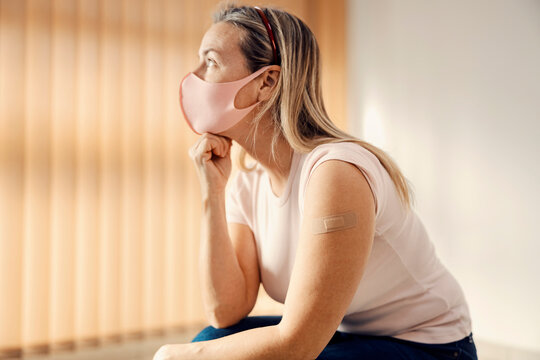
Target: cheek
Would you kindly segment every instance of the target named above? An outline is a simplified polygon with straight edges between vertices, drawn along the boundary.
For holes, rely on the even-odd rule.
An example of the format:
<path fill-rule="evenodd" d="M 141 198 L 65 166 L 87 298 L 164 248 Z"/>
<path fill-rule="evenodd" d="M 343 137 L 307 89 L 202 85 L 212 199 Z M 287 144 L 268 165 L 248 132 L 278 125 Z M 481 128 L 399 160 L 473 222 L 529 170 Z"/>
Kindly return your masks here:
<path fill-rule="evenodd" d="M 240 109 L 248 107 L 252 105 L 257 102 L 256 85 L 255 81 L 251 81 L 238 92 L 235 99 L 234 104 L 236 108 Z"/>

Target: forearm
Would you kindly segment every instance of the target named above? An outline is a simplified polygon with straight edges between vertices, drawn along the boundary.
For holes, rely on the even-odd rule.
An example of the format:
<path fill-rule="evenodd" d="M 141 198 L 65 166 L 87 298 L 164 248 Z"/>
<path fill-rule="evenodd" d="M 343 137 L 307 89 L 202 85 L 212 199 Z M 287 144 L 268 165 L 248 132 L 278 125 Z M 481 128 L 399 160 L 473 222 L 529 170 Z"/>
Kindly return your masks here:
<path fill-rule="evenodd" d="M 306 360 L 300 352 L 296 351 L 301 348 L 292 343 L 284 337 L 278 325 L 251 329 L 213 340 L 185 344 L 171 345 L 170 353 L 175 355 L 170 358 L 174 360 L 200 359 L 211 360 L 215 359 L 250 360 L 254 359 L 263 360 L 267 359 L 272 360 L 280 359 L 293 360 L 297 359 Z"/>
<path fill-rule="evenodd" d="M 246 290 L 245 278 L 241 269 L 228 233 L 225 212 L 225 194 L 217 194 L 203 200 L 203 216 L 202 221 L 199 266 L 203 299 L 206 309 L 211 312 L 221 310 L 228 314 L 234 314 L 233 318 L 245 315 L 241 313 L 246 302 L 245 298 Z"/>

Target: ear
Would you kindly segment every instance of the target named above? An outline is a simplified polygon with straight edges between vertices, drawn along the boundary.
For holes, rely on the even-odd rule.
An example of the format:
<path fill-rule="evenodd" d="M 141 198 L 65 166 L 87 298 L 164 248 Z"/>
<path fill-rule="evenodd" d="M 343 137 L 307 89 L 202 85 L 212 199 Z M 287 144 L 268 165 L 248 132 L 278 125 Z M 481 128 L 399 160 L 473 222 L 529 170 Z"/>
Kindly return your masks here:
<path fill-rule="evenodd" d="M 260 76 L 262 80 L 260 84 L 257 101 L 265 101 L 270 99 L 271 95 L 277 84 L 280 74 L 282 68 L 278 65 L 273 65 L 265 70 Z"/>

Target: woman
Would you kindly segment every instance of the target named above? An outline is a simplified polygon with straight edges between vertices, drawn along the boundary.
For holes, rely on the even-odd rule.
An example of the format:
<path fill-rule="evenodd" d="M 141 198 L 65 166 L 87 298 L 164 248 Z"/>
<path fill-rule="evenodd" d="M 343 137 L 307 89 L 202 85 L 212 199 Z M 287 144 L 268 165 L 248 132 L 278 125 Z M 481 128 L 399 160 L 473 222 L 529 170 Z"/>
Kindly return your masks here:
<path fill-rule="evenodd" d="M 202 135 L 189 152 L 197 168 L 203 199 L 203 219 L 200 260 L 203 297 L 206 313 L 211 325 L 203 330 L 188 344 L 165 345 L 154 355 L 157 359 L 477 359 L 468 308 L 460 286 L 438 259 L 419 218 L 411 208 L 407 182 L 393 161 L 381 150 L 338 129 L 328 117 L 322 101 L 318 45 L 311 31 L 302 21 L 287 12 L 273 8 L 237 7 L 229 5 L 216 13 L 214 23 L 202 40 L 199 66 L 182 81 L 180 96 L 181 107 L 191 128 Z M 284 304 L 283 316 L 247 316 L 254 306 L 261 281 L 269 296 Z M 233 139 L 241 146 L 241 170 L 226 189 L 231 169 L 230 149 Z M 247 152 L 257 162 L 253 169 L 247 169 L 243 162 Z"/>

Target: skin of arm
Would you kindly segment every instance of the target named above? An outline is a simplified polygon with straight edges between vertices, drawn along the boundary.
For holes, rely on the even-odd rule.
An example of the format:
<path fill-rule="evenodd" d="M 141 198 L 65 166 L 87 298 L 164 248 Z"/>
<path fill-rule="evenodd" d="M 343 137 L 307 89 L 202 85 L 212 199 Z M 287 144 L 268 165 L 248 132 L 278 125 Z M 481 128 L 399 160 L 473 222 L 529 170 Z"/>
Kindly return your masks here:
<path fill-rule="evenodd" d="M 256 253 L 252 242 L 245 236 L 230 236 L 222 230 L 227 227 L 225 212 L 225 193 L 220 193 L 209 197 L 203 201 L 203 215 L 202 240 L 200 244 L 200 255 L 199 266 L 201 281 L 203 301 L 208 318 L 212 326 L 221 328 L 235 324 L 250 312 L 256 300 L 259 284 L 258 272 L 252 270 L 253 268 L 258 269 Z M 229 230 L 229 234 L 233 235 L 243 229 L 235 224 Z M 241 241 L 245 239 L 248 241 L 233 246 L 232 240 Z M 248 264 L 242 263 L 241 259 L 254 259 Z M 237 252 L 248 252 L 250 255 L 243 255 Z M 240 297 L 239 294 L 246 294 Z M 245 267 L 249 267 L 246 272 Z"/>
<path fill-rule="evenodd" d="M 328 160 L 319 165 L 312 174 L 306 190 L 304 206 L 304 214 L 295 262 L 284 307 L 283 318 L 278 325 L 252 329 L 221 338 L 197 343 L 164 345 L 155 355 L 154 360 L 207 359 L 314 359 L 323 351 L 335 332 L 352 300 L 363 274 L 373 243 L 375 220 L 375 203 L 369 184 L 361 171 L 355 165 L 339 160 Z M 355 211 L 359 220 L 356 226 L 348 229 L 314 235 L 311 229 L 312 220 L 320 217 L 348 212 Z"/>

